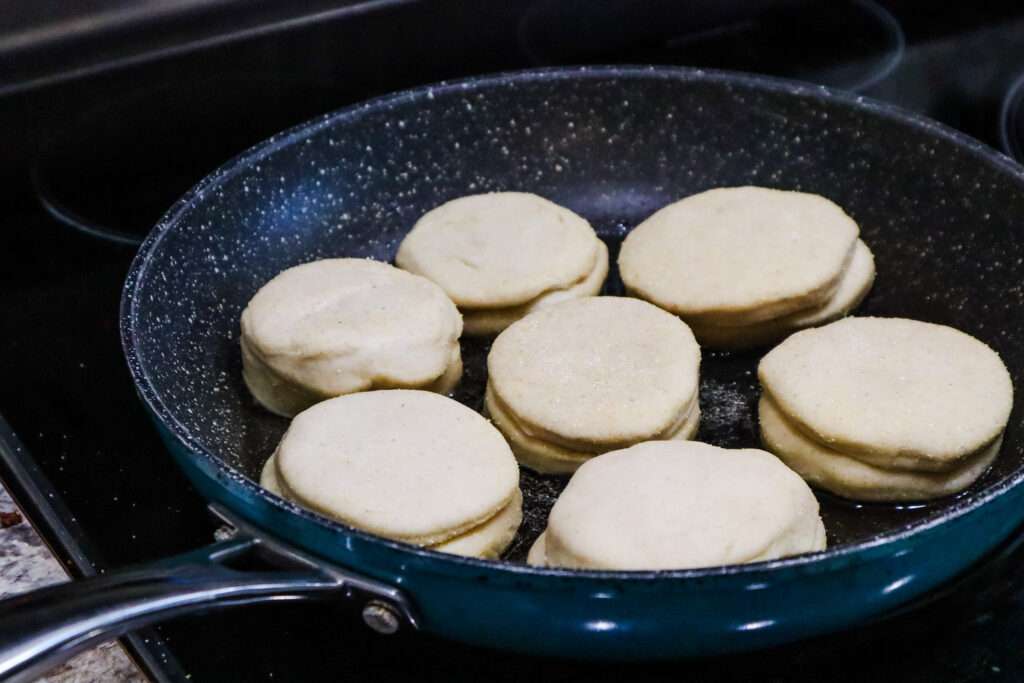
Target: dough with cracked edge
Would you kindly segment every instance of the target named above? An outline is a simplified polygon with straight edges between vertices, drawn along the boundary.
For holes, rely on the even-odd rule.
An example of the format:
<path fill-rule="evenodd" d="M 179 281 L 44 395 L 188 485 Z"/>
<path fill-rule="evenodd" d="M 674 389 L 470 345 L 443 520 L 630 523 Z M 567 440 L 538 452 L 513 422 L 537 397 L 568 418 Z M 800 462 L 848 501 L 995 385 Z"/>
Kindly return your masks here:
<path fill-rule="evenodd" d="M 823 306 L 831 299 L 852 256 L 860 228 L 838 205 L 818 195 L 756 187 L 715 188 L 683 199 L 658 210 L 626 236 L 617 262 L 627 291 L 697 324 L 727 326 L 748 325 Z"/>
<path fill-rule="evenodd" d="M 342 258 L 315 261 L 285 270 L 262 287 L 252 299 L 241 316 L 241 340 L 244 380 L 257 401 L 273 412 L 289 417 L 326 398 L 372 389 L 413 388 L 448 393 L 457 385 L 463 371 L 458 340 L 462 331 L 461 316 L 453 303 L 435 283 L 381 262 L 363 259 Z"/>
<path fill-rule="evenodd" d="M 758 375 L 762 385 L 783 415 L 809 439 L 864 463 L 887 469 L 948 472 L 961 468 L 965 460 L 996 441 L 1005 429 L 1012 407 L 1013 389 L 1009 373 L 997 353 L 977 339 L 952 327 L 901 318 L 854 317 L 796 333 L 768 353 L 759 364 Z"/>
<path fill-rule="evenodd" d="M 691 328 L 700 343 L 714 348 L 739 350 L 772 344 L 784 338 L 789 334 L 800 329 L 817 326 L 839 319 L 857 307 L 870 291 L 876 275 L 873 254 L 863 241 L 858 240 L 849 265 L 845 271 L 833 296 L 820 307 L 799 311 L 777 318 L 747 325 L 727 326 L 691 323 Z"/>
<path fill-rule="evenodd" d="M 700 350 L 688 327 L 678 318 L 640 300 L 621 297 L 594 297 L 559 303 L 531 314 L 510 326 L 496 338 L 488 357 L 488 382 L 484 407 L 510 443 L 520 462 L 540 472 L 567 473 L 597 454 L 653 439 L 683 439 L 692 437 L 699 424 L 698 389 Z"/>
<path fill-rule="evenodd" d="M 608 271 L 608 250 L 586 220 L 569 210 L 539 196 L 520 192 L 500 192 L 467 196 L 450 201 L 426 213 L 416 224 L 400 245 L 396 258 L 399 267 L 424 276 L 439 284 L 464 314 L 466 334 L 494 334 L 531 311 L 563 300 L 594 295 L 600 291 Z"/>
<path fill-rule="evenodd" d="M 598 456 L 579 467 L 554 505 L 546 529 L 529 553 L 528 562 L 535 565 L 612 570 L 683 569 L 754 562 L 825 549 L 826 536 L 815 497 L 802 479 L 770 453 L 755 449 L 726 449 L 691 441 L 654 441 Z"/>
<path fill-rule="evenodd" d="M 522 504 L 515 458 L 499 432 L 478 414 L 452 399 L 426 391 L 384 390 L 347 395 L 322 402 L 297 415 L 261 475 L 261 485 L 289 500 L 349 525 L 390 538 L 455 553 L 495 557 L 511 542 L 521 520 Z"/>

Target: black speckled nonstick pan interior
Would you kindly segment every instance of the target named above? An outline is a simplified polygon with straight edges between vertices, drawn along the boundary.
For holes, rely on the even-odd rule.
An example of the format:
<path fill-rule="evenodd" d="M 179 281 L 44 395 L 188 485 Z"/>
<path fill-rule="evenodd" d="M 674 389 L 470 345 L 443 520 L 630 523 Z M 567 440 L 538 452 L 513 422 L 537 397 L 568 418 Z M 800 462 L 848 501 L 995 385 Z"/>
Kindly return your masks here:
<path fill-rule="evenodd" d="M 172 229 L 158 226 L 135 302 L 147 312 L 134 322 L 138 357 L 163 405 L 172 405 L 178 430 L 228 465 L 255 479 L 288 423 L 256 406 L 241 380 L 238 329 L 239 313 L 259 287 L 283 269 L 316 258 L 351 256 L 391 261 L 401 238 L 424 212 L 453 197 L 499 189 L 536 192 L 587 217 L 610 247 L 614 264 L 623 235 L 664 204 L 712 187 L 751 184 L 819 193 L 834 200 L 856 219 L 877 260 L 877 284 L 857 313 L 909 317 L 954 326 L 985 341 L 1000 353 L 1017 382 L 1024 366 L 1024 243 L 1018 237 L 1024 202 L 1018 169 L 993 151 L 927 121 L 813 88 L 751 78 L 669 70 L 670 77 L 640 70 L 597 69 L 563 77 L 545 73 L 484 79 L 469 84 L 423 89 L 372 103 L 279 136 L 239 162 L 230 163 L 176 209 Z M 819 495 L 832 549 L 945 515 L 1016 473 L 1024 460 L 1020 390 L 1001 454 L 989 472 L 962 495 L 922 506 L 858 505 Z M 703 352 L 700 440 L 728 447 L 758 446 L 756 365 L 763 351 L 740 353 Z M 526 520 L 506 559 L 521 561 L 565 480 L 523 472 Z M 481 408 L 488 342 L 464 339 L 465 378 L 455 397 L 475 409 Z M 604 292 L 623 293 L 614 268 Z"/>

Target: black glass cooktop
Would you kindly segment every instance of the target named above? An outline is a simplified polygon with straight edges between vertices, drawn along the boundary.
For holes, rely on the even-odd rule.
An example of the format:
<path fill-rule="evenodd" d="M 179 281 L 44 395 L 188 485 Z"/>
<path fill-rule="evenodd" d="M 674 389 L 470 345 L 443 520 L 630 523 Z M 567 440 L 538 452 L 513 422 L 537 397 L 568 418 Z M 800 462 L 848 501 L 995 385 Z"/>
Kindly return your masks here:
<path fill-rule="evenodd" d="M 758 70 L 856 89 L 929 114 L 998 146 L 1001 103 L 1024 65 L 1024 9 L 1011 2 L 940 12 L 932 3 L 855 1 L 821 15 L 821 8 L 793 14 L 796 3 L 780 3 L 762 20 L 721 15 L 721 26 L 686 26 L 665 3 L 653 3 L 639 20 L 634 2 L 551 2 L 504 3 L 492 25 L 457 3 L 408 2 L 351 23 L 235 48 L 93 79 L 0 104 L 9 161 L 1 170 L 6 208 L 0 219 L 0 320 L 0 410 L 13 432 L 0 421 L 0 475 L 77 575 L 159 558 L 208 543 L 216 527 L 201 500 L 166 455 L 134 394 L 120 351 L 117 316 L 120 287 L 134 250 L 132 242 L 172 198 L 217 163 L 277 129 L 370 95 L 441 78 L 542 64 L 594 62 L 662 62 Z M 284 602 L 174 620 L 132 639 L 131 646 L 155 679 L 185 681 L 336 680 L 340 678 L 455 680 L 622 680 L 816 680 L 987 681 L 1024 679 L 1024 550 L 1012 542 L 956 586 L 930 597 L 930 603 L 881 623 L 783 648 L 725 659 L 650 664 L 610 665 L 539 659 L 466 647 L 421 634 L 375 635 L 344 604 Z M 360 51 L 374 35 L 400 36 L 403 46 L 385 55 Z M 460 53 L 453 31 L 474 33 Z M 115 232 L 115 241 L 92 235 Z"/>

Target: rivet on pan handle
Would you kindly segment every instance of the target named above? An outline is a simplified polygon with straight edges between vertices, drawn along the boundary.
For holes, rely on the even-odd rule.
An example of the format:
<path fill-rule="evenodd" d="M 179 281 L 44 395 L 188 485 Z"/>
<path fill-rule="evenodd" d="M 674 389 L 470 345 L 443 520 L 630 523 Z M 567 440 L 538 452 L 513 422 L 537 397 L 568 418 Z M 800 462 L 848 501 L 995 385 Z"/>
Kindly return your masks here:
<path fill-rule="evenodd" d="M 209 546 L 149 564 L 37 590 L 0 601 L 0 680 L 15 683 L 30 682 L 84 649 L 117 637 L 135 628 L 182 614 L 280 599 L 302 599 L 356 597 L 364 598 L 363 619 L 373 630 L 389 635 L 404 626 L 417 627 L 416 615 L 405 593 L 396 587 L 321 561 L 278 542 L 218 506 L 210 506 L 215 515 L 235 529 Z M 250 554 L 258 557 L 272 568 L 241 569 L 227 565 Z"/>

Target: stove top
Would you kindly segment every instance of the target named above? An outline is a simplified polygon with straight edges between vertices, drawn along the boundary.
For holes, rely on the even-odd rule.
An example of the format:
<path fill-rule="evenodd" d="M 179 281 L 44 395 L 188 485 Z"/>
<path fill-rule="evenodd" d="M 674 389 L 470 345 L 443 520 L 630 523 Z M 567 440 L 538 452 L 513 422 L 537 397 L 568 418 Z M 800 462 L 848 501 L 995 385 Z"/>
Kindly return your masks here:
<path fill-rule="evenodd" d="M 765 18 L 719 15 L 714 26 L 688 24 L 667 3 L 591 2 L 505 2 L 488 17 L 455 2 L 411 2 L 217 51 L 182 56 L 0 100 L 0 118 L 10 156 L 0 173 L 8 190 L 0 248 L 8 257 L 0 275 L 0 304 L 7 332 L 0 339 L 0 410 L 24 447 L 0 460 L 0 474 L 27 503 L 30 515 L 52 505 L 57 509 L 54 525 L 42 520 L 51 541 L 79 573 L 165 557 L 210 542 L 216 525 L 197 495 L 164 452 L 135 395 L 120 350 L 117 315 L 120 290 L 136 241 L 175 196 L 221 161 L 284 126 L 374 94 L 442 78 L 543 64 L 598 62 L 659 62 L 757 70 L 850 88 L 929 114 L 998 147 L 1001 139 L 1001 105 L 1024 66 L 1024 8 L 1013 2 L 941 10 L 925 2 L 776 3 Z M 155 678 L 163 680 L 317 680 L 349 675 L 436 680 L 620 679 L 626 666 L 539 659 L 466 647 L 421 634 L 375 635 L 345 605 L 282 603 L 172 620 L 131 642 Z M 823 671 L 838 681 L 898 678 L 904 681 L 1024 679 L 1024 576 L 1024 550 L 1013 542 L 962 582 L 914 611 L 846 633 L 725 660 L 628 665 L 631 676 L 656 680 L 819 680 Z M 384 35 L 395 37 L 395 50 L 369 49 Z"/>

